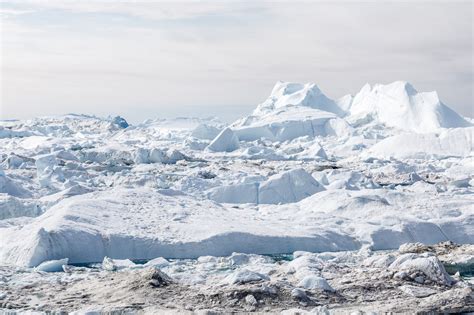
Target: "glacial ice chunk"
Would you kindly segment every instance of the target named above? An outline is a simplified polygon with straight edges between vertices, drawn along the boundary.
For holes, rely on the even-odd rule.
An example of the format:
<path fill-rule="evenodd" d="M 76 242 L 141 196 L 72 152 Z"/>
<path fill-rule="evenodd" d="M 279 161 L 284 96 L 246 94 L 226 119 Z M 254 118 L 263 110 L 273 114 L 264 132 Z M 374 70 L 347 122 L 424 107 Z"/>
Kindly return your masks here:
<path fill-rule="evenodd" d="M 295 169 L 271 177 L 265 182 L 260 185 L 259 190 L 259 203 L 271 204 L 286 203 L 290 203 L 299 201 L 318 192 L 325 190 L 325 188 L 303 169 Z"/>
<path fill-rule="evenodd" d="M 322 290 L 326 291 L 333 292 L 335 291 L 324 278 L 317 276 L 313 275 L 309 275 L 305 277 L 298 283 L 298 287 L 302 287 L 308 290 Z"/>
<path fill-rule="evenodd" d="M 68 257 L 63 259 L 45 261 L 43 262 L 34 269 L 38 271 L 49 272 L 62 272 L 63 270 L 63 265 L 67 265 L 69 261 Z"/>
<path fill-rule="evenodd" d="M 239 139 L 232 129 L 226 128 L 220 132 L 213 141 L 209 144 L 207 148 L 212 151 L 217 152 L 231 152 L 237 150 L 240 146 Z"/>

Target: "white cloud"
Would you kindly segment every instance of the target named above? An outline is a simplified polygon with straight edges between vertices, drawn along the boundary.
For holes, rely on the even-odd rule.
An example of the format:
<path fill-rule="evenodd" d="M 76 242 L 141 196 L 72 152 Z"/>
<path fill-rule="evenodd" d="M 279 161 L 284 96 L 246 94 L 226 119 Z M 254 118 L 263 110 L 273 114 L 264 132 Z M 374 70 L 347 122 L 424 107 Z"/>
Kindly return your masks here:
<path fill-rule="evenodd" d="M 188 115 L 193 104 L 198 115 L 198 106 L 209 105 L 218 114 L 241 115 L 263 100 L 276 80 L 314 81 L 333 98 L 355 92 L 366 82 L 388 82 L 400 79 L 412 81 L 419 90 L 437 90 L 446 103 L 466 115 L 472 115 L 472 14 L 469 3 L 453 4 L 446 3 L 396 4 L 359 3 L 350 5 L 306 2 L 289 3 L 259 2 L 255 4 L 248 2 L 189 2 L 183 3 L 157 2 L 133 4 L 122 2 L 32 2 L 28 5 L 20 4 L 17 9 L 30 12 L 11 17 L 2 23 L 2 116 L 6 118 L 58 113 L 77 112 L 136 114 L 139 107 L 140 118 L 167 114 Z"/>

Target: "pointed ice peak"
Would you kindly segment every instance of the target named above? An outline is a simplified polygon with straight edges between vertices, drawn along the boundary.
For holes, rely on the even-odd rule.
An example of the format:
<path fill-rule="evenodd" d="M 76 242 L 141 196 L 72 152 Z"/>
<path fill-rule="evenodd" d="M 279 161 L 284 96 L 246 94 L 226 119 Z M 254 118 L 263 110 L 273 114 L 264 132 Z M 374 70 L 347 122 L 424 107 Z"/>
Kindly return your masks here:
<path fill-rule="evenodd" d="M 339 116 L 343 116 L 344 112 L 333 100 L 324 95 L 317 85 L 313 83 L 307 83 L 305 84 L 288 82 L 278 81 L 272 90 L 272 92 L 268 99 L 257 107 L 253 114 L 257 116 L 269 113 L 275 110 L 290 106 L 303 106 L 333 113 Z"/>
<path fill-rule="evenodd" d="M 347 112 L 350 108 L 352 104 L 354 97 L 353 95 L 349 94 L 346 95 L 336 100 L 336 104 L 343 110 Z"/>
<path fill-rule="evenodd" d="M 319 88 L 316 84 L 312 83 L 304 83 L 306 84 L 288 82 L 280 81 L 278 81 L 272 90 L 271 96 L 276 96 L 276 97 L 280 96 L 289 95 L 297 93 L 304 91 L 306 92 L 310 92 L 316 95 L 322 94 L 321 90 Z"/>

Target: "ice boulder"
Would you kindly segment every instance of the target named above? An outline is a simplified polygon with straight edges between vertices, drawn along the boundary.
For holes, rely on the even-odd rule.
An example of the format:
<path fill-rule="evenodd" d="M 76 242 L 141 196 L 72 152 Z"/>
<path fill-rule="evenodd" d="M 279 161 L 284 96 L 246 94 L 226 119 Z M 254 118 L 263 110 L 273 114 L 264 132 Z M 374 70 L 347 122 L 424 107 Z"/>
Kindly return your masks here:
<path fill-rule="evenodd" d="M 452 285 L 453 280 L 446 271 L 444 267 L 437 257 L 430 253 L 417 254 L 415 253 L 406 253 L 398 257 L 394 262 L 390 264 L 389 269 L 398 271 L 395 275 L 395 277 L 405 278 L 420 279 L 420 277 L 424 283 L 427 280 L 443 285 Z"/>
<path fill-rule="evenodd" d="M 172 150 L 167 152 L 165 160 L 162 162 L 165 164 L 175 164 L 179 161 L 184 160 L 189 160 L 190 158 L 181 152 L 177 150 Z"/>
<path fill-rule="evenodd" d="M 302 149 L 303 151 L 300 152 L 295 154 L 290 154 L 291 159 L 292 158 L 296 158 L 304 160 L 308 159 L 312 160 L 315 159 L 319 160 L 320 159 L 326 160 L 328 157 L 325 150 L 324 149 L 318 142 L 315 142 Z"/>
<path fill-rule="evenodd" d="M 58 164 L 58 162 L 56 158 L 56 154 L 46 154 L 37 157 L 35 163 L 37 169 L 38 175 L 39 176 L 45 172 L 47 168 L 53 168 L 54 166 Z"/>
<path fill-rule="evenodd" d="M 232 129 L 226 128 L 221 131 L 207 147 L 210 151 L 219 152 L 231 152 L 238 149 L 240 147 L 239 143 L 239 139 Z"/>
<path fill-rule="evenodd" d="M 24 163 L 29 163 L 32 159 L 14 154 L 10 154 L 5 160 L 2 164 L 3 167 L 9 169 L 13 169 L 24 168 L 26 164 Z"/>
<path fill-rule="evenodd" d="M 325 188 L 303 169 L 295 169 L 271 177 L 265 182 L 260 185 L 259 190 L 259 198 L 258 196 L 259 203 L 273 204 L 286 203 L 290 203 L 299 201 L 318 192 L 325 190 Z"/>
<path fill-rule="evenodd" d="M 133 158 L 135 163 L 138 164 L 160 163 L 167 164 L 175 164 L 181 160 L 190 160 L 190 157 L 177 150 L 173 149 L 169 150 L 163 150 L 156 148 L 151 149 L 142 148 L 138 148 L 134 153 Z"/>
<path fill-rule="evenodd" d="M 305 277 L 298 283 L 298 286 L 304 288 L 308 290 L 321 290 L 325 291 L 334 292 L 335 291 L 324 278 L 314 275 L 309 275 Z"/>
<path fill-rule="evenodd" d="M 150 151 L 147 149 L 143 148 L 139 148 L 134 152 L 133 156 L 133 160 L 135 164 L 143 164 L 150 163 L 150 158 L 149 160 Z"/>
<path fill-rule="evenodd" d="M 9 195 L 21 198 L 31 197 L 31 193 L 29 191 L 22 187 L 21 183 L 20 183 L 9 177 L 0 169 L 0 193 L 5 193 Z"/>
<path fill-rule="evenodd" d="M 124 129 L 128 127 L 129 127 L 129 125 L 127 121 L 122 117 L 121 116 L 117 116 L 112 119 L 112 124 L 113 124 L 118 127 Z"/>
<path fill-rule="evenodd" d="M 35 268 L 36 271 L 51 272 L 62 272 L 63 270 L 63 265 L 67 265 L 69 261 L 68 257 L 63 259 L 53 260 L 51 260 L 42 262 L 41 264 L 36 267 Z"/>
<path fill-rule="evenodd" d="M 350 109 L 351 116 L 361 117 L 369 116 L 386 125 L 404 130 L 418 132 L 433 132 L 440 128 L 446 128 L 467 127 L 473 125 L 440 101 L 436 92 L 427 92 L 419 93 L 410 83 L 403 81 L 397 81 L 387 85 L 377 84 L 373 86 L 366 84 L 351 102 Z"/>
<path fill-rule="evenodd" d="M 110 271 L 114 271 L 129 268 L 135 268 L 138 266 L 130 260 L 128 259 L 113 259 L 106 256 L 103 260 L 102 264 L 102 268 L 105 270 Z"/>
<path fill-rule="evenodd" d="M 287 264 L 286 269 L 286 273 L 293 274 L 296 279 L 302 279 L 309 275 L 319 275 L 324 266 L 324 262 L 311 253 L 300 252 L 296 252 L 292 255 L 296 258 Z M 298 255 L 301 254 L 301 256 Z"/>
<path fill-rule="evenodd" d="M 162 257 L 158 257 L 156 258 L 151 260 L 144 264 L 144 267 L 151 267 L 149 266 L 159 269 L 167 266 L 170 264 L 169 261 Z"/>
<path fill-rule="evenodd" d="M 260 273 L 254 272 L 247 269 L 238 269 L 223 280 L 224 283 L 232 285 L 235 284 L 242 284 L 267 280 L 269 280 L 269 277 Z"/>
<path fill-rule="evenodd" d="M 154 163 L 164 163 L 162 162 L 166 160 L 166 154 L 163 150 L 155 148 L 153 148 L 149 153 L 149 157 L 148 155 L 149 162 Z"/>

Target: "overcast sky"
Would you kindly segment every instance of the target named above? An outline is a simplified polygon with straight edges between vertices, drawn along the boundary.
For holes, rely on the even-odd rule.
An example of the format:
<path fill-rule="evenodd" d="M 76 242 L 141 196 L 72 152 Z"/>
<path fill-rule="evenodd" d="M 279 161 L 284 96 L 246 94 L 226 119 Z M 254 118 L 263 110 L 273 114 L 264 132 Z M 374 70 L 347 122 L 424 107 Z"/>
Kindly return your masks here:
<path fill-rule="evenodd" d="M 142 1 L 138 3 L 113 1 L 25 1 L 1 2 L 1 99 L 0 118 L 7 119 L 69 113 L 84 113 L 102 115 L 119 114 L 134 122 L 160 117 L 217 115 L 228 121 L 249 113 L 257 104 L 265 100 L 277 80 L 304 82 L 315 82 L 330 98 L 337 98 L 349 93 L 354 94 L 366 83 L 387 83 L 397 80 L 408 80 L 420 91 L 437 91 L 443 102 L 462 114 L 473 118 L 473 2 L 361 2 L 329 3 L 310 1 L 291 1 L 270 2 L 248 1 L 182 2 Z"/>

